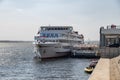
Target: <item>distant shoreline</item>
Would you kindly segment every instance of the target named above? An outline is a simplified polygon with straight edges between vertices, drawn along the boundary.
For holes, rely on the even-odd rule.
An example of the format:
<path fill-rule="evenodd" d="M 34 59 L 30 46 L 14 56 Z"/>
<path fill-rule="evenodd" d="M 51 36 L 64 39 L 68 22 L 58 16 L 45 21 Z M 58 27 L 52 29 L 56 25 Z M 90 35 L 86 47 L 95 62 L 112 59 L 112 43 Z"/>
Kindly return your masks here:
<path fill-rule="evenodd" d="M 34 42 L 32 41 L 19 41 L 7 40 L 0 40 L 1 44 L 3 42 L 9 43 L 10 42 L 16 42 L 14 43 L 18 42 L 16 43 L 23 42 Z"/>

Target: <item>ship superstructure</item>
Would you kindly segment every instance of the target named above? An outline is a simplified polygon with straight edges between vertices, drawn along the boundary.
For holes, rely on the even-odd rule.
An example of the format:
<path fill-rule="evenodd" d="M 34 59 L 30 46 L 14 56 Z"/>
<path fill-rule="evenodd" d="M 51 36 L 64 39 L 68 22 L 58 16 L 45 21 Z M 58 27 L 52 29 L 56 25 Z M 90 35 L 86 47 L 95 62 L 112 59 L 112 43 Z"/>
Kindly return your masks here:
<path fill-rule="evenodd" d="M 68 54 L 70 54 L 72 46 L 77 44 L 80 45 L 78 44 L 83 44 L 84 42 L 84 37 L 81 33 L 79 36 L 78 32 L 74 31 L 73 32 L 73 27 L 71 26 L 41 26 L 36 36 L 35 37 L 35 51 L 36 55 L 40 57 L 41 58 L 48 58 L 57 57 L 64 56 Z"/>

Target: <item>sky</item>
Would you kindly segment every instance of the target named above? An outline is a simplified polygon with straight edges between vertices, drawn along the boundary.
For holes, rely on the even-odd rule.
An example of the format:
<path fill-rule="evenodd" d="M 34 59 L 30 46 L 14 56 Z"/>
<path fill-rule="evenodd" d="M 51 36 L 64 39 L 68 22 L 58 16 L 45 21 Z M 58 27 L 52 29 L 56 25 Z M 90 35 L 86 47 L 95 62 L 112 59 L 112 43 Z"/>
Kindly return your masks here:
<path fill-rule="evenodd" d="M 40 26 L 46 26 L 50 25 L 57 26 L 73 26 L 74 30 L 79 32 L 79 34 L 83 34 L 86 41 L 87 40 L 99 40 L 99 29 L 101 26 L 105 26 L 113 24 L 118 25 L 120 25 L 120 0 L 0 0 L 0 40 L 23 40 L 28 41 L 34 40 L 34 36 L 37 32 Z"/>

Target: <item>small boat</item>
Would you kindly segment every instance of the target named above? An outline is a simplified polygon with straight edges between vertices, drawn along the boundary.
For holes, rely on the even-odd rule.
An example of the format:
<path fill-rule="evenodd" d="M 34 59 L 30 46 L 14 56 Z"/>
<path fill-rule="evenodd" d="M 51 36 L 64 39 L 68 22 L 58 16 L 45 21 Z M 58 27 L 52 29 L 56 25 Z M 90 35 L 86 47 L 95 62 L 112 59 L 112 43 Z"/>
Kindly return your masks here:
<path fill-rule="evenodd" d="M 85 72 L 90 73 L 95 69 L 92 67 L 86 67 L 84 70 Z"/>
<path fill-rule="evenodd" d="M 96 64 L 97 66 L 98 60 L 94 60 L 96 61 L 92 61 L 89 66 L 90 67 L 91 67 L 95 68 Z"/>

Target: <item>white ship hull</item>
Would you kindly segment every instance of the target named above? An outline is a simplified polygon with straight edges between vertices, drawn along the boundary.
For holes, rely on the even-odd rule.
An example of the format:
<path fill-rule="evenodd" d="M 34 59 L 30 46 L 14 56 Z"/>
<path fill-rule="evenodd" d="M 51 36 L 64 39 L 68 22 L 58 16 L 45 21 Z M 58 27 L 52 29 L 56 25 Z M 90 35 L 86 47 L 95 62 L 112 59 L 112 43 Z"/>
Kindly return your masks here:
<path fill-rule="evenodd" d="M 70 50 L 72 49 L 68 48 L 63 48 L 63 45 L 59 44 L 36 44 L 36 49 L 37 53 L 36 51 L 38 57 L 39 56 L 41 59 L 46 58 L 52 58 L 65 56 L 69 54 L 70 54 Z"/>

